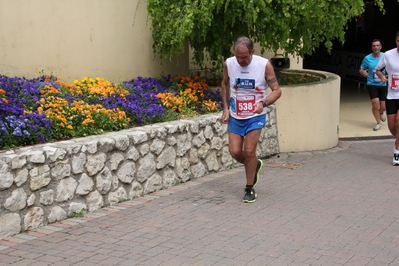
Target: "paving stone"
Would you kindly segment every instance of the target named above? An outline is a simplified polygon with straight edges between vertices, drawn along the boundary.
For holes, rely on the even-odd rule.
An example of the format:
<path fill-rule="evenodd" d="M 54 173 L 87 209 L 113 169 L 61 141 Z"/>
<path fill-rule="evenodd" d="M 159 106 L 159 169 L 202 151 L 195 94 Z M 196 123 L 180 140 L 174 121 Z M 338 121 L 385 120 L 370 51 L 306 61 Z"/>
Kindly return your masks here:
<path fill-rule="evenodd" d="M 343 265 L 396 265 L 399 261 L 399 211 L 396 206 L 399 201 L 399 189 L 398 168 L 391 166 L 393 139 L 341 142 L 338 148 L 322 151 L 283 154 L 266 160 L 256 190 L 259 199 L 253 204 L 242 204 L 243 188 L 245 184 L 243 166 L 185 183 L 169 189 L 160 191 L 87 214 L 96 218 L 89 221 L 75 218 L 66 219 L 70 224 L 53 224 L 27 232 L 0 242 L 0 262 L 6 265 L 13 263 L 24 265 L 140 265 Z"/>

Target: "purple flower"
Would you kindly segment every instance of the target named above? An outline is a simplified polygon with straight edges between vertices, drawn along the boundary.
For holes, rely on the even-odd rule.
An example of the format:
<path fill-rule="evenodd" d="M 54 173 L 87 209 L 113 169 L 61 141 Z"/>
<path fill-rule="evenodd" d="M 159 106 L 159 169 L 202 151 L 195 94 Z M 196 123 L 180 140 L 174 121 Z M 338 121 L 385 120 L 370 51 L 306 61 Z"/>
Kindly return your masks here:
<path fill-rule="evenodd" d="M 31 80 L 17 77 L 11 78 L 6 76 L 0 75 L 0 88 L 6 92 L 0 97 L 7 99 L 7 103 L 0 101 L 0 147 L 6 148 L 15 147 L 39 143 L 45 141 L 43 133 L 51 127 L 51 121 L 44 116 L 46 115 L 38 115 L 36 101 L 42 97 L 38 85 L 40 78 Z M 28 110 L 28 114 L 24 112 Z M 42 134 L 39 138 L 38 134 Z"/>
<path fill-rule="evenodd" d="M 175 89 L 170 76 L 166 76 L 161 79 L 145 78 L 139 77 L 130 81 L 123 82 L 122 87 L 131 93 L 126 97 L 127 101 L 124 102 L 120 102 L 120 106 L 124 109 L 132 120 L 133 123 L 141 125 L 144 124 L 160 122 L 165 113 L 165 108 L 161 104 L 160 99 L 155 96 L 159 93 L 168 92 Z"/>

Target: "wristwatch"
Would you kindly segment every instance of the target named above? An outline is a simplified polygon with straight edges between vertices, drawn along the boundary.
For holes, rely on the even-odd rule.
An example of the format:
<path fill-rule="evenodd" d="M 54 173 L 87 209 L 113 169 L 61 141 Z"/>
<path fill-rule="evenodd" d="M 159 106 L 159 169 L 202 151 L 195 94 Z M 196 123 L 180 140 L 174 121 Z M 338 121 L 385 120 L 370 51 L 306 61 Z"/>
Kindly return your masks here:
<path fill-rule="evenodd" d="M 262 104 L 264 109 L 265 107 L 266 109 L 267 105 L 264 101 L 260 101 Z"/>

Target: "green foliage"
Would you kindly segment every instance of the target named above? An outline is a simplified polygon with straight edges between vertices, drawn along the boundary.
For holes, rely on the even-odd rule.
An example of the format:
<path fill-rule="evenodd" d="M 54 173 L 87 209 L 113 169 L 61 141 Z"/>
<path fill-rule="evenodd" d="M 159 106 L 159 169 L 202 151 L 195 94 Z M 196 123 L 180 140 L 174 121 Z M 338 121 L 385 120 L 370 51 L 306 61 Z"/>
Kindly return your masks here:
<path fill-rule="evenodd" d="M 323 79 L 319 76 L 314 75 L 305 73 L 292 73 L 284 71 L 276 71 L 276 77 L 279 84 L 279 85 L 283 86 L 287 86 L 294 85 L 311 83 L 319 81 Z M 220 87 L 221 85 L 222 76 L 215 76 L 214 78 L 210 79 L 206 79 L 206 83 L 209 84 L 214 83 L 213 87 L 214 86 L 216 86 Z"/>
<path fill-rule="evenodd" d="M 364 0 L 323 0 L 319 1 L 297 0 L 160 0 L 148 0 L 148 6 L 149 18 L 152 24 L 152 33 L 154 42 L 153 49 L 161 57 L 169 59 L 184 52 L 187 42 L 194 50 L 194 61 L 201 66 L 204 60 L 204 54 L 208 54 L 214 65 L 220 65 L 227 57 L 231 56 L 231 48 L 235 39 L 241 36 L 248 36 L 261 45 L 262 49 L 274 50 L 283 49 L 286 53 L 302 57 L 306 54 L 310 54 L 323 43 L 329 51 L 332 47 L 332 40 L 337 39 L 343 43 L 345 31 L 348 21 L 364 12 Z M 376 0 L 375 4 L 383 11 L 383 0 Z"/>
<path fill-rule="evenodd" d="M 69 216 L 69 218 L 80 217 L 84 217 L 84 213 L 88 210 L 84 208 L 78 213 L 74 212 Z"/>
<path fill-rule="evenodd" d="M 164 118 L 163 122 L 178 120 L 179 118 L 179 114 L 175 111 L 171 109 L 166 109 Z"/>
<path fill-rule="evenodd" d="M 307 74 L 289 73 L 283 72 L 276 72 L 276 76 L 279 83 L 279 85 L 285 85 L 287 86 L 291 85 L 304 84 L 316 82 L 321 80 L 322 79 L 318 76 Z"/>

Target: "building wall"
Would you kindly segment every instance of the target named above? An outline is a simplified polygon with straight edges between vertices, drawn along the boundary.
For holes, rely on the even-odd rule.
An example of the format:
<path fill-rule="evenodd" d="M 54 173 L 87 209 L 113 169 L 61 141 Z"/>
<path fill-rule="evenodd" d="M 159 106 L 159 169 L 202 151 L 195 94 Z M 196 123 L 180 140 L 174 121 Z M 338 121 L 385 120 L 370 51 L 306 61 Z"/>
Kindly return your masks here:
<path fill-rule="evenodd" d="M 102 77 L 112 82 L 117 82 L 134 79 L 138 76 L 147 77 L 158 77 L 169 74 L 176 75 L 188 75 L 188 52 L 172 63 L 155 59 L 152 48 L 153 44 L 147 12 L 147 2 L 143 0 L 70 0 L 66 1 L 56 0 L 0 0 L 0 74 L 10 76 L 23 76 L 29 78 L 33 78 L 43 74 L 52 74 L 67 82 L 86 77 Z"/>

